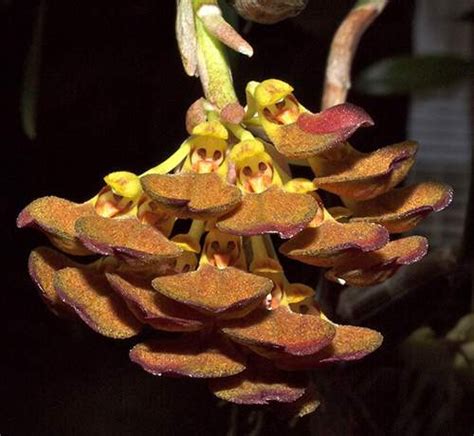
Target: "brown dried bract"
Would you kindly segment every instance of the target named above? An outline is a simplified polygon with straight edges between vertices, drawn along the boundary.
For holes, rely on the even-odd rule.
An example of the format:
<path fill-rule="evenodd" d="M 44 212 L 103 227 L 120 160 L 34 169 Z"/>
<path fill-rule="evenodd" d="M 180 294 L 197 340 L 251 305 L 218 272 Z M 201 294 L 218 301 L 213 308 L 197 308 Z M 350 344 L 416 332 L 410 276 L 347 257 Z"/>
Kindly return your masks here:
<path fill-rule="evenodd" d="M 128 338 L 136 335 L 141 330 L 141 324 L 131 313 L 124 302 L 111 288 L 104 275 L 91 269 L 69 267 L 56 272 L 54 279 L 54 285 L 58 294 L 63 301 L 74 309 L 81 319 L 92 329 L 105 336 L 118 339 Z"/>
<path fill-rule="evenodd" d="M 66 267 L 76 266 L 78 264 L 63 254 L 49 247 L 38 247 L 30 253 L 28 264 L 29 274 L 38 287 L 42 298 L 50 310 L 58 316 L 71 319 L 77 318 L 75 312 L 66 304 L 62 302 L 55 289 L 53 284 L 54 276 L 57 271 Z"/>
<path fill-rule="evenodd" d="M 343 256 L 349 252 L 363 251 L 363 252 L 376 250 L 382 247 L 388 242 L 389 236 L 385 228 L 377 224 L 365 223 L 340 223 L 332 221 L 325 221 L 319 227 L 313 228 L 307 228 L 291 240 L 286 242 L 280 246 L 279 251 L 286 256 L 308 264 L 324 267 L 332 266 Z"/>
<path fill-rule="evenodd" d="M 335 335 L 335 329 L 331 324 L 318 317 L 294 313 L 283 307 L 270 311 L 262 310 L 256 311 L 245 318 L 228 322 L 223 328 L 223 332 L 233 340 L 244 345 L 258 347 L 254 351 L 274 352 L 280 355 L 286 354 L 295 355 L 305 355 L 312 354 L 329 344 Z"/>
<path fill-rule="evenodd" d="M 35 200 L 25 207 L 19 215 L 17 219 L 17 225 L 19 228 L 28 227 L 36 227 L 47 233 L 52 243 L 62 251 L 76 255 L 86 255 L 91 253 L 86 249 L 76 237 L 75 223 L 80 217 L 92 215 L 97 215 L 91 203 L 79 204 L 54 196 L 47 196 Z"/>
<path fill-rule="evenodd" d="M 384 147 L 371 153 L 362 153 L 352 148 L 349 144 L 345 144 L 343 149 L 334 154 L 326 153 L 323 157 L 318 156 L 314 166 L 317 176 L 314 180 L 315 185 L 322 189 L 349 199 L 358 200 L 370 199 L 387 192 L 403 180 L 414 163 L 418 145 L 411 140 Z"/>
<path fill-rule="evenodd" d="M 286 192 L 277 187 L 272 187 L 261 193 L 257 194 L 250 193 L 245 195 L 239 208 L 219 221 L 217 224 L 218 229 L 224 232 L 245 236 L 259 235 L 265 233 L 277 233 L 283 238 L 290 238 L 305 228 L 314 217 L 318 209 L 318 205 L 311 195 L 303 194 L 299 194 Z"/>
<path fill-rule="evenodd" d="M 91 216 L 78 219 L 76 223 L 76 230 L 79 237 L 86 247 L 93 251 L 103 255 L 110 255 L 121 254 L 131 257 L 138 258 L 143 261 L 150 261 L 163 260 L 176 258 L 183 252 L 180 248 L 165 237 L 157 230 L 153 227 L 147 224 L 140 223 L 137 219 L 133 218 L 114 219 L 97 216 Z"/>
<path fill-rule="evenodd" d="M 130 359 L 142 367 L 146 371 L 156 375 L 186 376 L 196 378 L 215 378 L 232 376 L 241 372 L 245 369 L 245 359 L 231 343 L 220 337 L 209 338 L 203 340 L 196 336 L 185 336 L 177 339 L 168 339 L 152 340 L 136 345 L 130 352 Z"/>
<path fill-rule="evenodd" d="M 415 263 L 427 254 L 428 242 L 426 238 L 419 236 L 412 236 L 392 241 L 379 250 L 368 253 L 362 253 L 356 256 L 348 256 L 336 264 L 333 268 L 326 272 L 326 277 L 330 280 L 338 282 L 342 281 L 351 286 L 362 287 L 368 286 L 380 283 L 390 277 L 398 270 L 400 266 Z"/>
<path fill-rule="evenodd" d="M 204 326 L 202 315 L 187 307 L 165 297 L 154 290 L 151 285 L 151 281 L 136 274 L 129 274 L 106 273 L 106 277 L 113 289 L 122 296 L 131 310 L 144 322 L 159 330 L 180 332 L 201 330 Z"/>
<path fill-rule="evenodd" d="M 237 187 L 227 184 L 215 173 L 204 174 L 188 173 L 173 175 L 158 175 L 154 174 L 145 176 L 141 179 L 144 190 L 161 208 L 181 218 L 189 218 L 206 220 L 224 215 L 237 207 L 241 200 L 241 192 Z"/>
<path fill-rule="evenodd" d="M 453 191 L 451 187 L 444 184 L 433 182 L 427 182 L 392 190 L 374 199 L 350 204 L 353 213 L 352 222 L 374 222 L 383 225 L 390 233 L 398 233 L 410 231 L 424 218 L 432 212 L 437 212 L 442 210 L 448 206 L 451 202 L 453 197 Z"/>
<path fill-rule="evenodd" d="M 172 299 L 189 306 L 207 315 L 226 317 L 242 316 L 242 314 L 256 307 L 272 289 L 273 285 L 271 280 L 230 267 L 222 269 L 209 265 L 203 265 L 198 271 L 156 278 L 152 283 L 153 287 L 162 294 Z"/>

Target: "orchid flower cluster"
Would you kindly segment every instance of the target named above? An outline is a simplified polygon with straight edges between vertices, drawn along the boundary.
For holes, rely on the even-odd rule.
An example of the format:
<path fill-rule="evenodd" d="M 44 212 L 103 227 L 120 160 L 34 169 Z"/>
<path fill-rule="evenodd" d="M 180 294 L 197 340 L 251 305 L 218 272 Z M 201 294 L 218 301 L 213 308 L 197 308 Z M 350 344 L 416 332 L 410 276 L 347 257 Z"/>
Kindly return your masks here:
<path fill-rule="evenodd" d="M 190 107 L 185 121 L 189 136 L 167 160 L 139 175 L 124 170 L 106 175 L 104 187 L 89 200 L 79 204 L 52 195 L 34 200 L 18 215 L 18 227 L 34 227 L 45 233 L 55 249 L 41 246 L 31 252 L 28 269 L 46 304 L 58 316 L 81 320 L 96 332 L 113 339 L 138 338 L 129 358 L 151 374 L 209 379 L 209 389 L 220 399 L 239 404 L 285 403 L 292 415 L 302 416 L 315 410 L 320 402 L 308 371 L 337 362 L 360 359 L 381 346 L 382 334 L 368 328 L 336 324 L 327 318 L 315 300 L 315 290 L 304 284 L 288 280 L 270 235 L 275 234 L 286 241 L 278 246 L 279 254 L 325 270 L 327 280 L 362 288 L 387 280 L 400 266 L 419 261 L 427 252 L 427 240 L 419 235 L 390 240 L 390 236 L 412 230 L 427 214 L 445 208 L 453 198 L 450 186 L 432 182 L 397 188 L 414 163 L 418 144 L 408 141 L 384 147 L 372 153 L 360 153 L 347 142 L 356 129 L 374 124 L 368 113 L 347 102 L 313 114 L 299 103 L 290 85 L 274 78 L 260 82 L 250 82 L 246 88 L 247 102 L 245 108 L 234 102 L 221 105 L 202 97 Z M 306 160 L 315 173 L 314 179 L 292 178 L 289 163 Z M 324 190 L 340 198 L 340 206 L 326 208 L 319 194 Z M 92 263 L 82 263 L 79 258 L 92 255 L 96 257 Z M 141 331 L 148 331 L 146 340 L 140 340 Z"/>

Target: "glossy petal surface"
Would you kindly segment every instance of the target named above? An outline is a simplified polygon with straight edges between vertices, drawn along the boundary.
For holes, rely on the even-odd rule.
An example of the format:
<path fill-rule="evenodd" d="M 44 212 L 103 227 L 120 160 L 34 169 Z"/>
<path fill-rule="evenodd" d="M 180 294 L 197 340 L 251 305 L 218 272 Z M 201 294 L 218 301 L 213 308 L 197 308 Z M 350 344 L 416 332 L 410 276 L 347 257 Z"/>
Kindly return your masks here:
<path fill-rule="evenodd" d="M 210 381 L 210 389 L 218 398 L 238 404 L 267 404 L 274 402 L 290 403 L 300 398 L 304 395 L 306 385 L 304 377 L 297 377 L 293 374 L 288 374 L 273 367 L 270 362 L 256 362 L 254 358 L 245 371 L 237 375 L 220 379 Z"/>
<path fill-rule="evenodd" d="M 66 304 L 62 302 L 55 289 L 53 282 L 55 273 L 59 270 L 67 267 L 76 266 L 77 264 L 62 253 L 48 247 L 38 247 L 30 253 L 28 264 L 29 274 L 40 290 L 40 295 L 52 312 L 61 317 L 68 318 L 76 318 L 75 312 Z"/>
<path fill-rule="evenodd" d="M 368 253 L 362 253 L 356 256 L 349 256 L 343 259 L 339 262 L 330 270 L 326 272 L 326 277 L 330 280 L 341 283 L 341 280 L 349 285 L 357 287 L 363 287 L 373 285 L 382 282 L 394 274 L 400 266 L 414 263 L 420 260 L 427 252 L 428 246 L 428 242 L 426 238 L 419 236 L 412 236 L 392 241 L 382 248 L 378 250 Z"/>
<path fill-rule="evenodd" d="M 288 238 L 296 234 L 306 227 L 316 214 L 318 206 L 315 200 L 309 195 L 304 194 L 288 193 L 277 187 L 271 187 L 270 189 L 258 194 L 246 194 L 241 204 L 236 210 L 219 221 L 217 226 L 221 231 L 238 235 L 247 236 L 257 235 L 265 233 L 277 233 L 283 238 Z"/>
<path fill-rule="evenodd" d="M 132 337 L 140 331 L 141 325 L 137 319 L 133 316 L 123 301 L 111 288 L 104 275 L 91 269 L 69 267 L 61 270 L 55 274 L 54 285 L 60 298 L 74 309 L 81 319 L 92 329 L 105 336 L 119 339 Z"/>
<path fill-rule="evenodd" d="M 448 206 L 451 202 L 453 197 L 453 191 L 451 187 L 444 184 L 433 182 L 426 182 L 414 185 L 392 190 L 374 199 L 351 204 L 351 209 L 353 213 L 352 222 L 374 222 L 383 225 L 390 233 L 398 233 L 410 231 L 424 218 L 432 212 L 437 212 L 442 210 Z"/>
<path fill-rule="evenodd" d="M 161 295 L 152 288 L 150 279 L 142 277 L 136 274 L 126 274 L 106 273 L 106 276 L 113 289 L 121 295 L 134 313 L 137 313 L 139 318 L 153 327 L 160 330 L 171 331 L 197 331 L 204 327 L 202 316 L 198 313 L 185 306 L 180 304 Z"/>
<path fill-rule="evenodd" d="M 404 179 L 413 164 L 418 146 L 415 142 L 407 141 L 384 147 L 373 152 L 365 154 L 357 151 L 347 144 L 345 146 L 344 155 L 333 158 L 330 153 L 323 157 L 319 157 L 315 168 L 317 176 L 314 180 L 315 185 L 320 188 L 346 198 L 356 200 L 364 200 L 373 198 L 390 190 Z"/>
<path fill-rule="evenodd" d="M 336 334 L 330 345 L 318 352 L 312 355 L 294 358 L 287 358 L 276 361 L 278 367 L 288 370 L 300 370 L 313 369 L 325 363 L 343 361 L 358 360 L 373 352 L 381 345 L 383 338 L 379 332 L 367 328 L 354 326 L 336 326 Z"/>
<path fill-rule="evenodd" d="M 91 254 L 81 243 L 76 237 L 75 223 L 80 217 L 92 215 L 96 214 L 92 204 L 79 204 L 60 198 L 52 196 L 48 196 L 35 200 L 22 210 L 17 219 L 17 226 L 21 228 L 26 227 L 37 227 L 47 233 L 52 243 L 62 251 L 72 254 L 79 255 Z"/>
<path fill-rule="evenodd" d="M 265 351 L 295 355 L 303 355 L 312 354 L 329 344 L 335 334 L 335 329 L 331 324 L 318 317 L 298 314 L 282 307 L 271 311 L 258 310 L 243 319 L 230 321 L 223 327 L 223 332 L 233 340 L 244 345 L 259 347 L 254 351 L 261 349 Z"/>
<path fill-rule="evenodd" d="M 308 264 L 325 267 L 333 265 L 338 259 L 349 251 L 372 251 L 382 247 L 388 242 L 388 234 L 385 228 L 376 224 L 366 223 L 350 223 L 346 224 L 330 221 L 326 221 L 318 227 L 305 229 L 295 237 L 280 246 L 280 252 L 289 257 Z"/>
<path fill-rule="evenodd" d="M 183 252 L 176 244 L 171 242 L 152 226 L 144 224 L 133 218 L 115 219 L 105 218 L 98 216 L 91 216 L 78 219 L 76 223 L 76 229 L 79 237 L 84 244 L 86 246 L 93 251 L 105 255 L 124 254 L 128 256 L 138 258 L 144 261 L 152 261 L 176 258 Z"/>
<path fill-rule="evenodd" d="M 175 175 L 149 175 L 142 178 L 142 185 L 147 194 L 157 202 L 159 206 L 179 217 L 185 218 L 208 219 L 226 214 L 239 205 L 241 198 L 241 191 L 236 187 L 226 183 L 215 173 L 206 174 L 184 173 Z"/>
<path fill-rule="evenodd" d="M 241 315 L 242 311 L 254 309 L 272 289 L 273 285 L 271 280 L 241 271 L 232 267 L 222 269 L 209 265 L 203 265 L 198 271 L 156 278 L 152 281 L 153 286 L 157 291 L 170 298 L 200 311 L 207 315 L 224 316 Z"/>
<path fill-rule="evenodd" d="M 231 376 L 242 372 L 245 368 L 245 359 L 230 343 L 220 338 L 215 338 L 210 342 L 202 343 L 198 337 L 191 336 L 186 338 L 152 340 L 136 345 L 130 352 L 130 357 L 132 361 L 140 365 L 146 371 L 156 375 L 184 376 L 198 378 L 214 378 Z"/>

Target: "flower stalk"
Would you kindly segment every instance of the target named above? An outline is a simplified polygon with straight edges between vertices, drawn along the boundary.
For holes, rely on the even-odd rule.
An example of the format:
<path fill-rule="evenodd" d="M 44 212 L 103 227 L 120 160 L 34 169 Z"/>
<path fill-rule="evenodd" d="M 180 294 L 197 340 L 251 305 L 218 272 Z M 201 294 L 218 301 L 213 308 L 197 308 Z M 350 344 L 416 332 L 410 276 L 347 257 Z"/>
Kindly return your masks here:
<path fill-rule="evenodd" d="M 328 108 L 346 101 L 347 94 L 351 86 L 351 72 L 352 62 L 360 40 L 363 34 L 383 10 L 388 2 L 388 0 L 358 0 L 355 5 L 348 14 L 338 28 L 332 41 L 326 69 L 325 80 L 322 101 L 322 109 Z"/>

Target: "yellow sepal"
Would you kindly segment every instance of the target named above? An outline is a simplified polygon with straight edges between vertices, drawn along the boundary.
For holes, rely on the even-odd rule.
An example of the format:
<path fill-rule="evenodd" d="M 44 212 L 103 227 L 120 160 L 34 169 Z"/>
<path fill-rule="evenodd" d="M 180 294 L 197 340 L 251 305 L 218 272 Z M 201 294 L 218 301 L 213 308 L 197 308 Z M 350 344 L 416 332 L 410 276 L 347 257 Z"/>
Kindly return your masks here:
<path fill-rule="evenodd" d="M 217 120 L 210 121 L 204 122 L 195 126 L 192 131 L 192 135 L 201 136 L 208 136 L 224 140 L 228 140 L 228 131 L 222 123 Z"/>
<path fill-rule="evenodd" d="M 140 181 L 138 176 L 133 173 L 126 171 L 119 171 L 108 174 L 104 179 L 105 183 L 109 186 L 114 194 L 127 198 L 135 200 L 141 196 L 143 192 Z"/>
<path fill-rule="evenodd" d="M 310 192 L 315 191 L 316 188 L 313 182 L 307 179 L 301 178 L 296 178 L 291 180 L 284 185 L 283 189 L 288 192 L 304 194 Z"/>
<path fill-rule="evenodd" d="M 258 107 L 264 107 L 275 104 L 282 99 L 289 95 L 293 92 L 293 87 L 287 83 L 280 80 L 274 79 L 268 79 L 259 84 L 255 89 L 254 95 Z"/>

